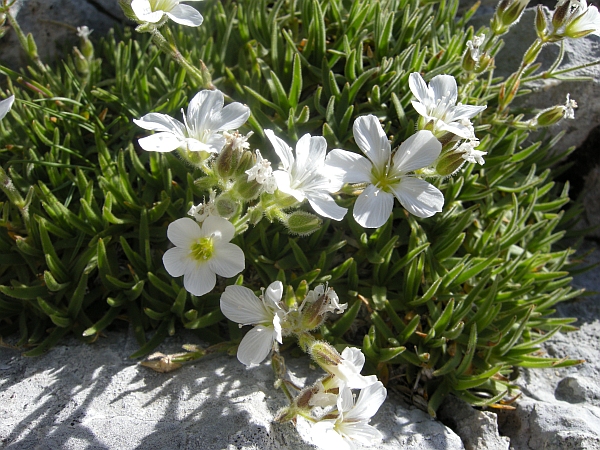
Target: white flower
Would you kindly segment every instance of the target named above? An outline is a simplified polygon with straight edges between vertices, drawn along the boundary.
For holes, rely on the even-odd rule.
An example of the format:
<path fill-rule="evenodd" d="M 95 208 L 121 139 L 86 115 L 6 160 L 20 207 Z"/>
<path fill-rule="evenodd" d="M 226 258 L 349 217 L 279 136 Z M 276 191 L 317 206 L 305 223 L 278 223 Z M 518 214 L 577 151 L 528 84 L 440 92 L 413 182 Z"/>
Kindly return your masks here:
<path fill-rule="evenodd" d="M 186 290 L 196 296 L 200 296 L 210 292 L 216 285 L 216 274 L 225 277 L 233 277 L 242 271 L 245 267 L 244 253 L 238 246 L 228 242 L 234 237 L 235 229 L 233 225 L 225 219 L 215 216 L 208 216 L 201 226 L 195 221 L 189 218 L 182 218 L 173 222 L 168 226 L 167 233 L 168 238 L 176 247 L 167 250 L 162 258 L 165 268 L 170 275 L 174 277 L 184 276 L 184 286 Z"/>
<path fill-rule="evenodd" d="M 467 161 L 473 163 L 477 163 L 481 165 L 485 164 L 483 157 L 488 153 L 474 149 L 479 145 L 479 140 L 475 139 L 471 139 L 459 145 L 459 147 L 454 151 L 457 153 L 462 153 L 461 157 Z"/>
<path fill-rule="evenodd" d="M 444 202 L 443 194 L 434 186 L 410 173 L 430 165 L 436 160 L 441 151 L 441 145 L 430 131 L 419 131 L 402 143 L 392 156 L 390 143 L 381 125 L 374 115 L 357 117 L 353 127 L 354 137 L 358 146 L 368 158 L 345 150 L 334 149 L 327 155 L 326 169 L 332 178 L 337 178 L 343 183 L 367 183 L 366 187 L 356 200 L 353 214 L 356 221 L 362 226 L 368 228 L 377 228 L 383 225 L 392 213 L 394 197 L 411 213 L 419 217 L 429 217 L 442 210 Z"/>
<path fill-rule="evenodd" d="M 256 164 L 245 172 L 248 176 L 248 181 L 256 180 L 256 182 L 263 185 L 264 191 L 270 194 L 273 194 L 277 188 L 276 181 L 272 171 L 271 164 L 268 160 L 263 158 L 259 150 L 256 150 Z"/>
<path fill-rule="evenodd" d="M 139 144 L 143 149 L 148 151 L 169 152 L 179 148 L 191 151 L 203 151 L 215 153 L 219 153 L 227 142 L 222 132 L 235 129 L 244 124 L 250 115 L 249 108 L 237 102 L 232 103 L 224 107 L 224 96 L 220 90 L 203 90 L 194 96 L 189 104 L 187 114 L 184 113 L 184 124 L 164 114 L 150 113 L 144 116 L 139 120 L 133 120 L 139 127 L 159 132 L 139 140 Z"/>
<path fill-rule="evenodd" d="M 297 430 L 303 438 L 321 449 L 328 450 L 332 449 L 339 450 L 354 450 L 357 443 L 369 446 L 378 444 L 384 438 L 379 431 L 368 423 L 383 403 L 387 395 L 387 391 L 381 382 L 377 382 L 361 390 L 358 398 L 355 403 L 351 390 L 347 388 L 341 389 L 337 402 L 338 416 L 334 419 L 323 419 L 313 422 L 301 416 L 297 417 Z"/>
<path fill-rule="evenodd" d="M 461 123 L 461 119 L 470 119 L 487 107 L 457 104 L 458 92 L 456 81 L 451 75 L 439 75 L 434 77 L 428 87 L 419 73 L 412 73 L 409 77 L 409 88 L 418 101 L 412 101 L 413 108 L 428 122 L 433 122 L 433 131 L 436 136 L 439 131 L 452 133 L 460 137 L 469 138 L 469 129 Z"/>
<path fill-rule="evenodd" d="M 465 43 L 470 53 L 471 58 L 478 63 L 480 54 L 479 51 L 480 46 L 482 45 L 485 39 L 485 35 L 484 34 L 473 37 L 473 40 L 469 40 Z"/>
<path fill-rule="evenodd" d="M 283 285 L 279 280 L 270 284 L 259 299 L 249 288 L 237 285 L 227 286 L 220 300 L 221 311 L 227 318 L 242 325 L 256 325 L 243 338 L 238 348 L 237 358 L 247 366 L 258 364 L 264 360 L 270 352 L 275 341 L 282 343 L 282 332 L 281 321 L 285 316 L 285 312 L 279 304 L 283 293 Z"/>
<path fill-rule="evenodd" d="M 557 10 L 566 8 L 565 15 L 561 22 L 564 26 L 564 31 L 560 33 L 572 38 L 579 38 L 591 34 L 600 35 L 600 14 L 596 6 L 592 5 L 588 6 L 586 0 L 560 0 L 557 5 Z"/>
<path fill-rule="evenodd" d="M 205 219 L 211 215 L 219 216 L 215 204 L 216 192 L 212 189 L 209 194 L 209 200 L 205 204 L 201 203 L 197 205 L 193 205 L 188 212 L 188 215 L 192 216 L 198 223 L 202 223 Z"/>
<path fill-rule="evenodd" d="M 574 109 L 578 108 L 578 103 L 574 100 L 570 99 L 570 95 L 568 92 L 566 96 L 566 101 L 564 107 L 564 118 L 567 119 L 573 119 L 575 118 Z"/>
<path fill-rule="evenodd" d="M 327 364 L 317 361 L 323 369 L 335 377 L 326 385 L 327 389 L 344 386 L 355 389 L 360 389 L 373 384 L 378 380 L 375 375 L 364 376 L 360 374 L 365 362 L 365 357 L 360 349 L 353 347 L 346 347 L 341 354 L 341 361 L 337 364 Z"/>
<path fill-rule="evenodd" d="M 168 16 L 173 21 L 182 25 L 197 27 L 201 25 L 203 21 L 202 15 L 194 8 L 188 5 L 180 4 L 180 0 L 132 0 L 131 7 L 140 22 L 157 23 L 162 20 L 164 15 Z M 199 0 L 185 0 L 188 1 L 201 1 Z"/>
<path fill-rule="evenodd" d="M 231 146 L 234 151 L 242 151 L 247 149 L 251 146 L 249 145 L 248 140 L 254 133 L 251 131 L 246 134 L 248 135 L 243 135 L 236 131 L 232 133 L 226 131 L 222 133 L 226 140 L 227 144 Z"/>
<path fill-rule="evenodd" d="M 14 95 L 12 95 L 7 98 L 1 101 L 0 102 L 0 120 L 4 118 L 10 110 L 13 104 L 15 99 Z"/>
<path fill-rule="evenodd" d="M 77 27 L 77 36 L 85 40 L 86 39 L 88 39 L 93 30 L 91 30 L 86 26 L 80 26 L 82 27 Z"/>
<path fill-rule="evenodd" d="M 296 145 L 296 157 L 295 159 L 291 148 L 281 139 L 276 136 L 272 130 L 265 130 L 265 133 L 271 142 L 282 163 L 283 170 L 278 170 L 273 173 L 279 191 L 294 197 L 299 203 L 307 199 L 311 206 L 319 215 L 340 221 L 345 215 L 348 209 L 338 206 L 329 194 L 341 189 L 342 183 L 333 183 L 324 170 L 324 165 L 326 149 L 326 139 L 320 136 L 311 137 L 310 133 L 302 136 Z"/>
<path fill-rule="evenodd" d="M 320 309 L 320 315 L 330 312 L 334 312 L 338 314 L 342 313 L 348 308 L 348 303 L 340 304 L 338 295 L 333 288 L 327 288 L 322 284 L 315 287 L 315 289 L 308 292 L 300 307 L 300 311 L 308 304 L 312 304 L 321 299 L 322 296 L 325 296 Z"/>

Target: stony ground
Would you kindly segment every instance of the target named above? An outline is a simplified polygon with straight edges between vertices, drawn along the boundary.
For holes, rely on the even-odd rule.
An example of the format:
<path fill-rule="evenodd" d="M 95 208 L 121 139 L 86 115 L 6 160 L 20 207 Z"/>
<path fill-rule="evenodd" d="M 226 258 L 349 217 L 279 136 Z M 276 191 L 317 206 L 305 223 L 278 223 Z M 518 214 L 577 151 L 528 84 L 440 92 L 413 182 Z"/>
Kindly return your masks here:
<path fill-rule="evenodd" d="M 268 363 L 248 370 L 233 357 L 213 355 L 169 374 L 160 374 L 141 366 L 127 357 L 138 348 L 134 338 L 125 331 L 108 333 L 92 346 L 81 344 L 73 338 L 67 339 L 42 357 L 31 359 L 22 358 L 17 350 L 0 348 L 0 447 L 11 449 L 206 449 L 291 449 L 306 450 L 312 447 L 301 442 L 292 426 L 271 424 L 272 417 L 284 403 L 284 396 L 272 387 L 272 372 Z M 450 398 L 440 411 L 440 416 L 447 426 L 419 410 L 405 405 L 394 394 L 390 395 L 373 421 L 386 437 L 378 449 L 451 450 L 457 449 L 518 450 L 538 450 L 600 449 L 600 295 L 595 294 L 559 306 L 558 315 L 579 317 L 579 331 L 554 337 L 544 348 L 549 356 L 586 359 L 582 366 L 553 370 L 524 370 L 519 380 L 523 393 L 515 411 L 503 411 L 497 419 L 496 410 L 478 411 Z M 313 380 L 319 373 L 308 368 L 307 360 L 288 358 L 288 366 L 299 384 Z M 596 268 L 575 278 L 574 286 L 600 291 L 600 270 Z M 166 353 L 179 351 L 183 343 L 199 343 L 194 335 L 182 333 L 169 340 L 160 349 Z M 586 263 L 600 262 L 600 250 L 586 257 Z"/>

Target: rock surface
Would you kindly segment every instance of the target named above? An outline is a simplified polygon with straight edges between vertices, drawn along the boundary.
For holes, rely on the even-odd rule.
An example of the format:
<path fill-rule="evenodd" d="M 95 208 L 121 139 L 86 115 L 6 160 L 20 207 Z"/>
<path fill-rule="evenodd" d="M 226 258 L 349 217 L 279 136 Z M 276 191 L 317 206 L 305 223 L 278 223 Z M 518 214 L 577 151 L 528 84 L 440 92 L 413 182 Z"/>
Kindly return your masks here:
<path fill-rule="evenodd" d="M 128 359 L 128 355 L 137 350 L 135 339 L 126 333 L 111 332 L 90 347 L 70 338 L 40 358 L 25 359 L 12 349 L 0 348 L 0 447 L 8 449 L 109 449 L 122 450 L 138 448 L 165 449 L 186 449 L 307 450 L 315 447 L 303 443 L 292 424 L 273 424 L 272 420 L 279 408 L 285 406 L 285 395 L 273 387 L 273 376 L 269 363 L 247 369 L 233 356 L 212 355 L 168 374 L 157 373 Z M 460 438 L 449 429 L 420 410 L 406 408 L 392 393 L 371 422 L 385 435 L 384 442 L 375 449 L 456 450 L 464 449 Z M 312 382 L 321 373 L 308 368 L 308 359 L 288 357 L 286 362 L 296 384 L 303 384 L 308 377 Z M 198 338 L 188 333 L 180 333 L 160 347 L 163 352 L 179 352 L 183 343 L 198 342 Z"/>
<path fill-rule="evenodd" d="M 10 10 L 17 20 L 24 33 L 32 33 L 38 47 L 38 54 L 44 63 L 51 63 L 59 56 L 70 53 L 70 46 L 77 44 L 76 28 L 84 25 L 95 31 L 91 38 L 105 35 L 109 29 L 119 23 L 124 23 L 126 19 L 118 5 L 117 0 L 17 0 Z M 31 64 L 23 50 L 22 50 L 15 32 L 10 28 L 2 40 L 0 55 L 1 64 L 14 69 Z"/>

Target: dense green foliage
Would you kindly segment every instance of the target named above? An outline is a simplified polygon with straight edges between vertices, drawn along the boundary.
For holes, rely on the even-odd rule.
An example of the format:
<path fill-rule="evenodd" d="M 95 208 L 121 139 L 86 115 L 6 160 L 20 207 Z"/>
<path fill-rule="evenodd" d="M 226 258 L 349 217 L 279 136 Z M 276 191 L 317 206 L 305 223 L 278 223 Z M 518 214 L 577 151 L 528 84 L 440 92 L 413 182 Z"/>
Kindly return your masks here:
<path fill-rule="evenodd" d="M 501 80 L 493 79 L 493 68 L 469 79 L 461 72 L 462 55 L 475 30 L 466 27 L 467 16 L 455 21 L 457 1 L 384 0 L 377 2 L 338 0 L 205 2 L 199 7 L 206 20 L 198 29 L 172 27 L 169 36 L 190 62 L 204 61 L 216 88 L 250 107 L 253 115 L 243 131 L 254 131 L 251 146 L 271 155 L 263 126 L 292 143 L 304 133 L 323 134 L 331 148 L 356 150 L 351 125 L 356 117 L 370 113 L 380 118 L 395 147 L 414 132 L 417 115 L 410 104 L 409 73 L 421 72 L 427 81 L 437 74 L 453 74 L 459 82 L 463 102 L 489 105 L 474 125 L 487 156 L 485 166 L 471 165 L 437 184 L 446 197 L 443 213 L 423 220 L 397 210 L 384 227 L 371 232 L 356 224 L 349 213 L 342 223 L 328 222 L 308 239 L 290 236 L 283 225 L 264 220 L 233 241 L 246 252 L 244 285 L 257 290 L 277 279 L 300 290 L 326 281 L 350 307 L 340 319 L 321 328 L 322 337 L 336 345 L 361 344 L 372 372 L 398 386 L 433 413 L 449 391 L 477 406 L 498 402 L 506 395 L 516 367 L 549 367 L 574 363 L 539 357 L 537 345 L 559 330 L 568 330 L 571 320 L 552 318 L 554 304 L 579 295 L 571 290 L 568 269 L 570 250 L 555 250 L 577 211 L 565 212 L 569 188 L 555 185 L 551 168 L 564 156 L 551 153 L 553 142 L 530 142 L 528 129 L 516 125 L 520 118 L 495 114 Z M 168 245 L 165 227 L 208 194 L 194 180 L 201 176 L 174 155 L 143 152 L 135 139 L 145 134 L 131 120 L 152 111 L 176 116 L 201 86 L 145 36 L 125 31 L 122 37 L 109 36 L 95 47 L 96 61 L 82 70 L 71 59 L 52 68 L 32 67 L 21 74 L 2 68 L 18 101 L 0 126 L 2 134 L 1 164 L 27 205 L 3 202 L 0 223 L 0 333 L 20 333 L 20 346 L 35 346 L 25 354 L 37 356 L 71 332 L 89 342 L 117 319 L 130 320 L 141 348 L 134 356 L 144 356 L 180 325 L 195 330 L 204 341 L 237 340 L 242 336 L 236 326 L 226 327 L 217 303 L 224 284 L 213 293 L 196 298 L 165 272 L 161 258 Z M 493 56 L 501 44 L 499 40 L 489 50 Z"/>

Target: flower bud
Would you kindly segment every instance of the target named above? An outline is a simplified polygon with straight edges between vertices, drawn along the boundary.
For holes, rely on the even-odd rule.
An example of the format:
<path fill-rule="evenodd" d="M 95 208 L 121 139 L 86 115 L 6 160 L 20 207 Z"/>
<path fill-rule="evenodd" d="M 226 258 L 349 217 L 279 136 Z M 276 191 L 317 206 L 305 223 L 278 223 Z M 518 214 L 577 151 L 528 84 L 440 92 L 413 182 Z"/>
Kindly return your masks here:
<path fill-rule="evenodd" d="M 236 168 L 238 163 L 241 156 L 239 151 L 233 149 L 231 145 L 225 145 L 217 157 L 213 165 L 213 168 L 216 174 L 223 180 L 227 180 L 231 178 Z"/>
<path fill-rule="evenodd" d="M 288 216 L 286 225 L 290 232 L 290 233 L 302 236 L 308 236 L 321 228 L 322 220 L 318 217 L 305 211 L 297 210 L 292 213 Z"/>
<path fill-rule="evenodd" d="M 449 176 L 453 174 L 460 169 L 465 162 L 460 153 L 450 151 L 440 156 L 437 161 L 435 168 L 436 173 L 443 177 Z"/>
<path fill-rule="evenodd" d="M 73 53 L 74 63 L 78 72 L 82 75 L 87 75 L 89 72 L 89 62 L 77 47 L 73 47 Z"/>
<path fill-rule="evenodd" d="M 555 124 L 561 120 L 564 116 L 564 112 L 565 108 L 561 105 L 559 106 L 555 106 L 547 109 L 538 114 L 535 118 L 537 125 L 542 127 L 549 126 Z"/>
<path fill-rule="evenodd" d="M 308 352 L 315 362 L 321 366 L 336 366 L 342 363 L 343 359 L 337 350 L 332 346 L 326 342 L 322 341 L 313 341 L 308 348 Z"/>
<path fill-rule="evenodd" d="M 544 13 L 542 5 L 538 5 L 536 12 L 535 23 L 536 30 L 537 34 L 540 39 L 544 39 L 546 35 L 547 21 L 546 17 Z"/>
<path fill-rule="evenodd" d="M 215 208 L 219 216 L 228 219 L 232 217 L 239 211 L 240 207 L 239 203 L 232 199 L 230 197 L 228 194 L 222 194 L 216 198 L 214 202 Z"/>
<path fill-rule="evenodd" d="M 462 63 L 462 67 L 464 71 L 469 72 L 473 72 L 475 69 L 477 65 L 478 61 L 474 59 L 473 60 L 472 53 L 470 50 L 466 50 L 463 56 Z"/>
<path fill-rule="evenodd" d="M 247 175 L 244 174 L 238 178 L 232 188 L 232 192 L 235 192 L 240 199 L 246 201 L 254 200 L 259 196 L 262 191 L 263 186 L 255 180 L 249 181 Z"/>
<path fill-rule="evenodd" d="M 88 61 L 92 60 L 94 56 L 94 47 L 92 43 L 89 38 L 89 37 L 93 30 L 90 30 L 86 25 L 81 27 L 77 27 L 77 34 L 80 38 L 80 45 L 82 53 Z"/>
<path fill-rule="evenodd" d="M 566 20 L 569 15 L 571 7 L 571 0 L 562 0 L 559 1 L 553 14 L 552 21 L 552 25 L 555 30 L 563 26 Z"/>

